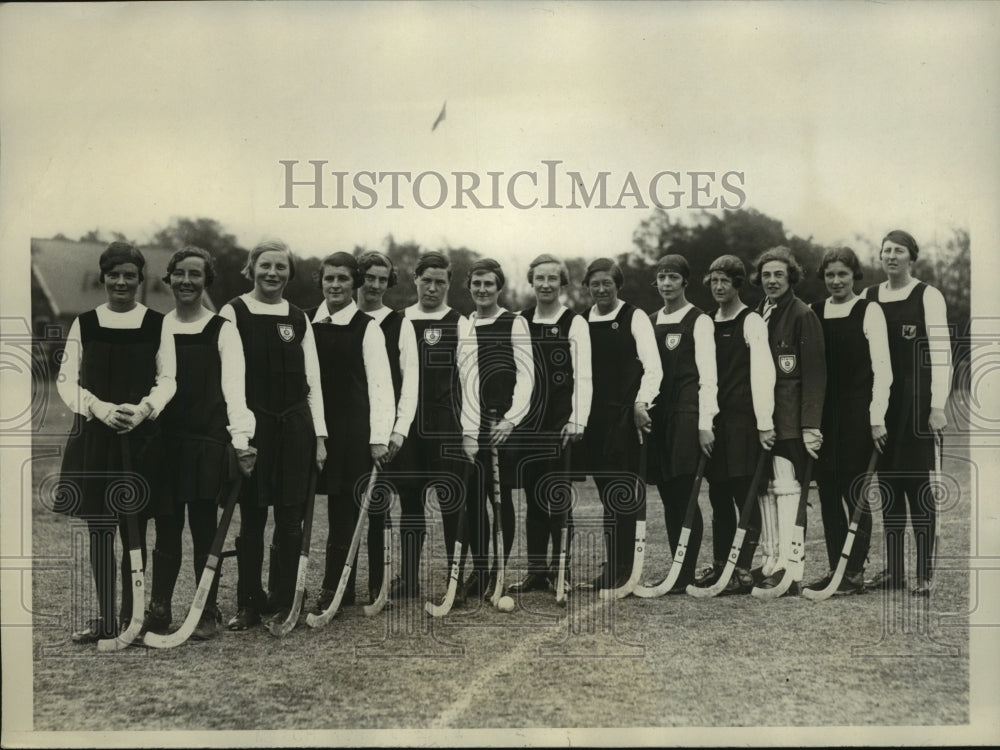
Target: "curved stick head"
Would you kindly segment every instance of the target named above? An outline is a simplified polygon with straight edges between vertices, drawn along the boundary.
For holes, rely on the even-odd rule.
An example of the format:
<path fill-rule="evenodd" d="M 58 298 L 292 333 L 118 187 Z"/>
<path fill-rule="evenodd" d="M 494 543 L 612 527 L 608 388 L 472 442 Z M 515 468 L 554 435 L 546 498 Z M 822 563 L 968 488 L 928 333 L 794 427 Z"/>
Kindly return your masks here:
<path fill-rule="evenodd" d="M 782 596 L 788 592 L 793 581 L 793 575 L 786 569 L 780 581 L 774 587 L 768 588 L 754 587 L 751 592 L 752 596 L 763 601 L 768 601 L 776 599 Z"/>

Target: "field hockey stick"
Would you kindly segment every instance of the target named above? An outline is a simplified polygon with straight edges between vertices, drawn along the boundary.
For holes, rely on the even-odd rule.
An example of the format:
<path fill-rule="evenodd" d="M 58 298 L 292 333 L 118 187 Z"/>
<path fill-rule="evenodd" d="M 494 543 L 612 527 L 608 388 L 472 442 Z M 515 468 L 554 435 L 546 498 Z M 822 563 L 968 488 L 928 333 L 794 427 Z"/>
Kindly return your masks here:
<path fill-rule="evenodd" d="M 465 544 L 463 539 L 465 535 L 466 515 L 465 504 L 463 499 L 459 508 L 456 536 L 453 549 L 453 556 L 445 598 L 439 606 L 429 601 L 425 602 L 425 611 L 433 617 L 442 617 L 448 614 L 453 606 L 458 584 L 462 559 L 464 555 Z"/>
<path fill-rule="evenodd" d="M 129 558 L 131 566 L 132 596 L 132 608 L 131 619 L 128 627 L 115 638 L 103 639 L 98 641 L 97 647 L 99 652 L 111 652 L 125 649 L 137 639 L 142 628 L 144 617 L 145 598 L 144 565 L 142 559 L 142 544 L 137 521 L 138 510 L 126 514 L 127 543 L 129 547 Z M 131 446 L 127 433 L 120 436 L 122 466 L 124 473 L 129 476 L 132 472 L 132 463 Z"/>
<path fill-rule="evenodd" d="M 934 485 L 930 502 L 934 502 L 935 524 L 934 550 L 932 562 L 931 575 L 937 570 L 940 536 L 941 519 L 937 518 L 938 512 L 938 501 L 939 493 L 943 496 L 945 491 L 942 485 L 943 441 L 943 433 L 939 431 L 934 435 L 934 455 L 935 463 L 933 480 Z"/>
<path fill-rule="evenodd" d="M 172 648 L 185 642 L 193 632 L 201 618 L 221 561 L 221 553 L 235 509 L 242 483 L 242 475 L 237 475 L 232 485 L 195 594 L 193 602 L 181 627 L 174 632 L 164 635 L 147 632 L 143 638 L 143 644 L 155 648 Z"/>
<path fill-rule="evenodd" d="M 792 530 L 792 538 L 791 542 L 792 558 L 784 561 L 785 565 L 781 579 L 774 587 L 768 588 L 754 587 L 751 592 L 754 597 L 766 601 L 776 599 L 788 592 L 794 580 L 793 566 L 801 564 L 804 553 L 804 530 L 806 519 L 808 497 L 813 465 L 813 458 L 807 455 L 806 460 L 805 475 L 801 485 L 795 525 Z"/>
<path fill-rule="evenodd" d="M 359 548 L 362 529 L 368 514 L 372 494 L 378 474 L 378 468 L 376 464 L 372 469 L 364 495 L 346 559 L 333 600 L 321 614 L 308 613 L 306 619 L 307 625 L 312 628 L 318 628 L 327 625 L 337 613 L 350 579 Z"/>
<path fill-rule="evenodd" d="M 680 575 L 681 570 L 685 557 L 695 511 L 698 506 L 698 499 L 703 477 L 707 462 L 704 452 L 700 452 L 695 478 L 685 515 L 677 546 L 673 556 L 671 567 L 666 577 L 660 583 L 651 587 L 637 585 L 632 593 L 641 598 L 656 598 L 664 595 L 672 589 Z"/>
<path fill-rule="evenodd" d="M 696 598 L 713 598 L 726 588 L 732 576 L 742 550 L 751 513 L 758 500 L 758 490 L 764 469 L 770 456 L 770 449 L 764 449 L 760 453 L 748 493 L 741 508 L 738 527 L 734 537 L 726 564 L 719 579 L 711 586 L 700 588 L 690 583 L 686 589 L 686 593 Z"/>
<path fill-rule="evenodd" d="M 494 607 L 498 607 L 500 599 L 504 594 L 505 571 L 504 550 L 504 542 L 501 515 L 501 487 L 497 447 L 491 447 L 491 459 L 493 494 L 492 498 L 493 512 L 493 521 L 494 561 L 497 571 L 495 584 L 491 599 L 491 603 Z"/>
<path fill-rule="evenodd" d="M 635 487 L 635 496 L 639 506 L 635 530 L 633 564 L 629 578 L 622 587 L 611 589 L 601 589 L 600 594 L 601 599 L 623 598 L 634 592 L 638 585 L 641 575 L 644 562 L 646 515 L 646 505 L 644 489 L 646 480 L 648 451 L 646 442 L 640 433 L 640 443 L 639 470 Z"/>
<path fill-rule="evenodd" d="M 271 634 L 277 637 L 283 637 L 293 630 L 297 623 L 300 615 L 305 594 L 306 575 L 308 563 L 314 512 L 316 483 L 318 470 L 314 467 L 310 467 L 308 482 L 302 541 L 297 571 L 296 586 L 292 606 L 285 621 L 280 623 L 273 620 L 267 623 L 266 627 Z"/>
<path fill-rule="evenodd" d="M 878 449 L 874 448 L 867 467 L 863 486 L 855 499 L 855 505 L 849 525 L 846 537 L 836 569 L 827 586 L 819 590 L 804 588 L 801 595 L 812 601 L 822 601 L 831 597 L 837 589 L 842 581 L 855 539 L 858 526 L 862 515 L 868 504 L 868 496 L 879 455 Z"/>
<path fill-rule="evenodd" d="M 388 601 L 388 596 L 392 571 L 391 557 L 392 543 L 392 531 L 390 514 L 387 509 L 384 519 L 383 534 L 383 569 L 382 582 L 379 593 L 375 600 L 362 608 L 364 615 L 369 617 L 379 614 L 383 609 Z"/>
<path fill-rule="evenodd" d="M 555 597 L 557 605 L 565 608 L 567 599 L 566 575 L 568 563 L 568 544 L 569 540 L 568 517 L 571 510 L 572 494 L 570 489 L 570 497 L 567 497 L 567 509 L 559 514 L 560 524 L 560 549 L 556 581 L 556 593 Z M 568 443 L 564 448 L 564 468 L 566 481 L 571 483 L 570 473 L 571 469 L 571 444 Z"/>

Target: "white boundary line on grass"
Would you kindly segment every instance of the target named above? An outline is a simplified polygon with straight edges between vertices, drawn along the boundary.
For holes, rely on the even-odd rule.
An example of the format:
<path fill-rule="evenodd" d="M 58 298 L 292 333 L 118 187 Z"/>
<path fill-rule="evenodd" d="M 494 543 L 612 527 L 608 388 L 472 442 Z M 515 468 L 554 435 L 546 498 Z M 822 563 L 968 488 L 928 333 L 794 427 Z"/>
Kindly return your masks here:
<path fill-rule="evenodd" d="M 516 648 L 505 654 L 501 654 L 461 693 L 461 697 L 438 714 L 429 726 L 433 729 L 453 728 L 453 722 L 466 712 L 475 699 L 489 687 L 500 672 L 515 668 L 522 661 L 529 649 L 536 649 L 542 640 L 553 632 L 556 628 L 538 628 L 521 642 Z M 595 616 L 597 608 L 603 606 L 620 606 L 620 601 L 603 601 L 598 596 L 592 604 L 577 611 L 581 619 L 587 619 Z M 566 614 L 558 620 L 557 627 L 568 627 L 570 614 Z"/>
<path fill-rule="evenodd" d="M 454 721 L 464 714 L 478 697 L 489 690 L 489 687 L 501 672 L 514 669 L 530 650 L 536 649 L 541 641 L 553 632 L 553 628 L 539 628 L 523 640 L 515 649 L 502 655 L 485 669 L 479 673 L 476 679 L 461 692 L 461 697 L 453 702 L 438 714 L 430 724 L 431 729 L 444 729 L 453 728 Z M 596 615 L 598 606 L 621 606 L 621 602 L 603 601 L 599 597 L 592 603 L 578 612 L 581 619 L 589 619 Z M 558 620 L 558 627 L 568 626 L 569 613 Z M 810 546 L 824 541 L 820 539 L 807 541 L 805 546 Z"/>

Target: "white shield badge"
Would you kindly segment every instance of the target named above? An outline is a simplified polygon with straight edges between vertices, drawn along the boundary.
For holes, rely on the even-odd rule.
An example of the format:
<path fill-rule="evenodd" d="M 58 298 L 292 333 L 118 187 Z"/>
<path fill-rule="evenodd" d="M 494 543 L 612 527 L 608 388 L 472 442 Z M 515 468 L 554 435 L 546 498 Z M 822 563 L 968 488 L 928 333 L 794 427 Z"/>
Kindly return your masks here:
<path fill-rule="evenodd" d="M 668 350 L 674 350 L 680 344 L 682 334 L 678 333 L 671 333 L 666 335 L 665 343 Z"/>
<path fill-rule="evenodd" d="M 796 366 L 796 355 L 780 355 L 778 358 L 778 364 L 781 370 L 787 374 L 792 372 Z"/>
<path fill-rule="evenodd" d="M 277 326 L 278 333 L 280 337 L 284 342 L 289 343 L 295 339 L 295 334 L 293 326 L 291 324 L 283 323 L 279 323 Z"/>
<path fill-rule="evenodd" d="M 442 333 L 441 329 L 435 328 L 429 328 L 424 331 L 424 339 L 427 344 L 434 345 L 440 341 Z"/>
<path fill-rule="evenodd" d="M 901 334 L 902 332 L 902 338 L 906 340 L 913 340 L 916 336 L 916 325 L 903 324 Z"/>

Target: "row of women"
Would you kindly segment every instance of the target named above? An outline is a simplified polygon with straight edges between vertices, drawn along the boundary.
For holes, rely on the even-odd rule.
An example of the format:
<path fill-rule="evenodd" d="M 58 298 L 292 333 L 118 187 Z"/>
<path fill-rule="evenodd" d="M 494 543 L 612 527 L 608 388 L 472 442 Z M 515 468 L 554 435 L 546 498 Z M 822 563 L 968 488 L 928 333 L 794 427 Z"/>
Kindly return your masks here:
<path fill-rule="evenodd" d="M 554 564 L 572 537 L 571 480 L 593 476 L 602 501 L 605 562 L 598 575 L 577 588 L 618 589 L 631 573 L 637 517 L 644 511 L 645 479 L 658 487 L 672 549 L 687 522 L 692 538 L 674 592 L 718 580 L 729 552 L 744 496 L 759 493 L 727 595 L 775 585 L 793 567 L 792 530 L 806 463 L 815 459 L 830 570 L 835 569 L 870 453 L 878 450 L 886 543 L 885 570 L 865 581 L 872 515 L 864 512 L 838 595 L 905 586 L 904 534 L 908 515 L 916 540 L 916 596 L 930 594 L 936 518 L 927 490 L 950 381 L 948 357 L 927 357 L 929 332 L 947 332 L 941 292 L 910 275 L 919 247 L 907 232 L 890 232 L 879 254 L 887 280 L 856 296 L 860 262 L 848 247 L 827 251 L 818 270 L 831 296 L 809 307 L 794 294 L 803 270 L 787 247 L 770 248 L 757 259 L 750 278 L 766 295 L 755 311 L 739 298 L 748 270 L 735 255 L 717 257 L 704 280 L 719 307 L 710 316 L 686 301 L 690 267 L 680 254 L 661 257 L 654 281 L 665 306 L 649 316 L 617 296 L 625 278 L 618 264 L 603 257 L 590 263 L 582 280 L 594 303 L 582 316 L 563 306 L 567 267 L 553 255 L 539 255 L 527 271 L 537 305 L 515 315 L 497 303 L 506 280 L 500 264 L 486 258 L 472 265 L 466 284 L 476 308 L 468 318 L 446 304 L 453 274 L 447 256 L 433 252 L 421 256 L 415 269 L 416 303 L 398 312 L 383 305 L 383 295 L 397 280 L 392 261 L 382 253 L 336 253 L 323 260 L 318 281 L 324 300 L 315 310 L 302 311 L 282 297 L 296 264 L 285 244 L 271 240 L 252 249 L 243 272 L 254 287 L 213 314 L 201 302 L 215 274 L 212 257 L 190 246 L 171 256 L 166 277 L 177 307 L 164 317 L 135 301 L 146 261 L 129 243 L 112 242 L 98 260 L 109 301 L 73 321 L 57 387 L 77 419 L 64 454 L 63 481 L 76 489 L 60 510 L 87 521 L 98 613 L 72 640 L 84 643 L 112 637 L 132 618 L 131 588 L 123 555 L 121 609 L 116 618 L 114 540 L 122 514 L 111 487 L 126 471 L 142 479 L 141 542 L 145 561 L 145 521 L 155 520 L 151 594 L 143 628 L 162 633 L 170 626 L 172 593 L 180 570 L 185 508 L 193 542 L 195 576 L 201 575 L 216 528 L 218 503 L 241 474 L 237 607 L 228 629 L 245 631 L 269 616 L 284 622 L 292 602 L 310 490 L 327 497 L 329 526 L 323 583 L 313 611 L 330 605 L 347 558 L 367 478 L 376 467 L 399 495 L 401 564 L 389 594 L 394 601 L 419 596 L 427 488 L 439 502 L 449 567 L 457 539 L 468 543 L 473 571 L 461 574 L 457 602 L 482 599 L 496 583 L 490 568 L 487 500 L 493 500 L 491 452 L 499 452 L 500 521 L 506 559 L 516 532 L 512 489 L 524 488 L 527 571 L 508 591 L 515 593 L 554 587 Z M 695 574 L 703 528 L 700 513 L 684 521 L 688 498 L 705 464 L 712 510 L 712 566 Z M 388 507 L 373 505 L 368 518 L 368 595 L 373 601 L 382 587 L 382 538 Z M 193 638 L 213 637 L 221 620 L 213 588 Z M 274 507 L 267 590 L 262 583 L 265 523 Z M 769 475 L 753 488 L 754 469 L 762 451 L 770 451 Z M 341 604 L 355 603 L 353 572 Z M 759 539 L 762 565 L 752 570 Z"/>

